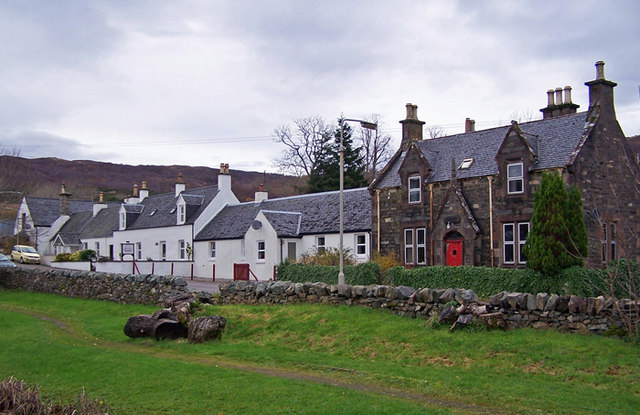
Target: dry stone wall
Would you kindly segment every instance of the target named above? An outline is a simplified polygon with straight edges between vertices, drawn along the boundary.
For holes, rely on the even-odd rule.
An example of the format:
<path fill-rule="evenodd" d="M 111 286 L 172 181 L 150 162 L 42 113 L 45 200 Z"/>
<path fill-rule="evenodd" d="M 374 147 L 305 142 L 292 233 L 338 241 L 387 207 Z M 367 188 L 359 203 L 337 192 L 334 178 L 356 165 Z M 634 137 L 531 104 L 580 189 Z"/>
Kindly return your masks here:
<path fill-rule="evenodd" d="M 180 277 L 175 277 L 143 274 L 139 275 L 134 275 L 68 270 L 46 270 L 16 267 L 18 268 L 0 268 L 0 285 L 8 288 L 56 294 L 73 297 L 105 300 L 123 303 L 136 303 L 165 305 L 170 299 L 180 296 L 191 295 L 186 282 Z"/>
<path fill-rule="evenodd" d="M 406 286 L 395 287 L 378 285 L 364 286 L 332 285 L 321 283 L 295 283 L 279 281 L 261 282 L 236 281 L 219 285 L 221 296 L 216 301 L 225 304 L 275 304 L 316 303 L 352 306 L 356 305 L 390 310 L 399 315 L 414 318 L 431 318 L 435 316 L 449 322 L 456 322 L 462 315 L 462 322 L 476 319 L 484 324 L 506 328 L 526 327 L 541 328 L 555 328 L 567 331 L 602 333 L 612 328 L 619 329 L 623 326 L 614 308 L 629 309 L 638 305 L 627 300 L 604 299 L 604 297 L 588 298 L 541 293 L 536 295 L 521 293 L 502 292 L 491 297 L 486 301 L 480 301 L 474 290 L 454 289 L 435 289 L 425 288 L 417 290 Z M 451 310 L 450 315 L 445 312 L 446 308 Z"/>

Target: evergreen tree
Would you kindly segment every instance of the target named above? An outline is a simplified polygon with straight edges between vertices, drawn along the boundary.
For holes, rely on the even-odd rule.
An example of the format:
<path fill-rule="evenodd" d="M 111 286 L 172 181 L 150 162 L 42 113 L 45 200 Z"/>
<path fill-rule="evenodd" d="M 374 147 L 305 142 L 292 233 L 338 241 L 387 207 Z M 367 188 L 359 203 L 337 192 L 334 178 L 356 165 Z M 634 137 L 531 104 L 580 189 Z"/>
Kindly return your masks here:
<path fill-rule="evenodd" d="M 315 154 L 316 163 L 313 168 L 307 182 L 307 188 L 308 192 L 312 193 L 335 190 L 339 190 L 339 184 L 340 166 L 339 162 L 340 142 L 340 125 L 343 125 L 342 137 L 344 148 L 344 188 L 347 189 L 367 186 L 368 183 L 365 177 L 365 171 L 364 158 L 359 149 L 354 147 L 351 127 L 346 123 L 342 123 L 342 119 L 338 119 L 338 127 L 335 132 L 335 141 L 328 140 L 321 146 L 319 146 Z"/>
<path fill-rule="evenodd" d="M 534 210 L 531 222 L 531 230 L 524 247 L 524 252 L 527 258 L 527 266 L 546 275 L 557 275 L 560 270 L 569 266 L 573 265 L 573 259 L 568 250 L 570 236 L 566 218 L 567 214 L 568 196 L 564 183 L 560 175 L 554 172 L 550 173 L 546 172 L 542 174 L 541 185 L 534 197 Z"/>
<path fill-rule="evenodd" d="M 583 259 L 587 257 L 588 253 L 588 238 L 582 206 L 582 200 L 581 193 L 574 184 L 569 191 L 565 214 L 566 225 L 569 231 L 569 242 L 568 249 L 573 261 L 573 265 L 577 265 L 582 266 L 584 263 Z"/>

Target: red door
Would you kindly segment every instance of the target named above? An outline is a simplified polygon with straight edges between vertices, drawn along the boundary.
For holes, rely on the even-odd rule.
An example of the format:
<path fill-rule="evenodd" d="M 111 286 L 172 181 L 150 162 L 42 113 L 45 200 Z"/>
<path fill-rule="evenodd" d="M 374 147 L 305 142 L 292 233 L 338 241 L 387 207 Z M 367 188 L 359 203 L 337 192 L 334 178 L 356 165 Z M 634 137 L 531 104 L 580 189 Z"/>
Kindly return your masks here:
<path fill-rule="evenodd" d="M 243 280 L 248 281 L 249 279 L 249 264 L 234 264 L 234 280 Z"/>
<path fill-rule="evenodd" d="M 463 245 L 462 244 L 463 240 L 460 239 L 456 240 L 446 240 L 446 266 L 462 266 L 462 249 Z"/>

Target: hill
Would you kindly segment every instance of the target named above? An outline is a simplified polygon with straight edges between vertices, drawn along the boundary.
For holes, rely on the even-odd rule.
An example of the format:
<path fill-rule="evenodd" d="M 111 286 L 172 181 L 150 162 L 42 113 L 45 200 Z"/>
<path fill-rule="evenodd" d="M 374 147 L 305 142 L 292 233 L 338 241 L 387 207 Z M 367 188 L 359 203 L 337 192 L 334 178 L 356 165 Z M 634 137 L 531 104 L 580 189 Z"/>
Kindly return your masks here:
<path fill-rule="evenodd" d="M 200 166 L 173 165 L 169 166 L 153 165 L 140 165 L 136 166 L 86 160 L 66 160 L 55 158 L 38 158 L 32 159 L 5 155 L 0 157 L 0 190 L 17 190 L 31 196 L 50 197 L 58 197 L 62 182 L 75 199 L 84 199 L 89 200 L 97 198 L 100 191 L 105 192 L 105 199 L 120 201 L 123 197 L 131 194 L 134 183 L 140 186 L 142 181 L 146 181 L 151 194 L 165 193 L 173 190 L 179 173 L 182 173 L 187 189 L 216 184 L 219 169 Z M 294 195 L 300 193 L 295 189 L 304 183 L 300 178 L 280 174 L 253 172 L 234 170 L 231 165 L 232 189 L 240 201 L 253 200 L 255 192 L 260 184 L 264 184 L 270 198 Z"/>

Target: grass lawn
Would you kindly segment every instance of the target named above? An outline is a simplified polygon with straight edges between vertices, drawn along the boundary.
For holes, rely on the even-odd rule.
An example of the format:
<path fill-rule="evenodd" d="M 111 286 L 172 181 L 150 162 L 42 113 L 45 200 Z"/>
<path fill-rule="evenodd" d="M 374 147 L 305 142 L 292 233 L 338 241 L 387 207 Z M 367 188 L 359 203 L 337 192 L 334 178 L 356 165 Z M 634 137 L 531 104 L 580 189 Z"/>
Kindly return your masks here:
<path fill-rule="evenodd" d="M 229 306 L 205 307 L 203 313 L 223 315 L 228 321 L 222 340 L 194 346 L 184 341 L 131 339 L 122 334 L 128 316 L 152 312 L 157 308 L 68 298 L 52 295 L 0 290 L 0 378 L 13 376 L 40 387 L 41 393 L 58 400 L 71 401 L 84 387 L 89 397 L 103 400 L 110 408 L 110 414 L 273 413 L 317 414 L 336 413 L 531 413 L 575 414 L 592 413 L 636 414 L 640 407 L 640 346 L 619 339 L 585 335 L 570 335 L 548 330 L 516 330 L 507 332 L 472 329 L 450 333 L 447 328 L 433 328 L 424 320 L 402 318 L 380 310 L 316 305 L 276 306 Z"/>

